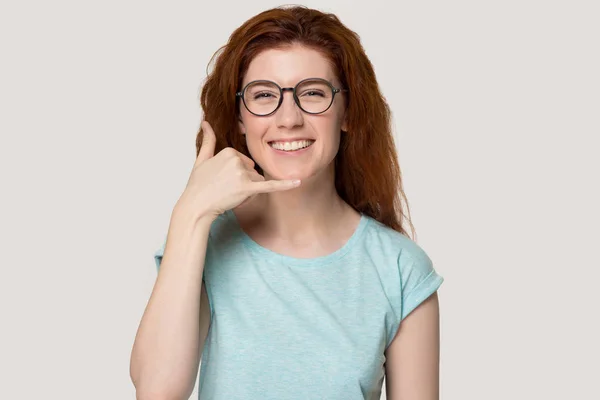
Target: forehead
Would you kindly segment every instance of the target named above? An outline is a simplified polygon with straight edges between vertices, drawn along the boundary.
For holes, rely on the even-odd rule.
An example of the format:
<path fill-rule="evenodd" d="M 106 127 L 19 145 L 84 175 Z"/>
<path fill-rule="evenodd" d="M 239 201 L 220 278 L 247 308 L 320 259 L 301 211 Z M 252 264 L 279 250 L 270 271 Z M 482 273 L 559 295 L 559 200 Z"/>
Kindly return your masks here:
<path fill-rule="evenodd" d="M 293 86 L 301 80 L 308 78 L 323 78 L 337 84 L 336 75 L 329 60 L 319 51 L 299 45 L 295 45 L 278 49 L 269 49 L 263 51 L 253 58 L 243 79 L 242 86 L 246 85 L 249 82 L 262 79 L 274 81 L 282 87 Z"/>

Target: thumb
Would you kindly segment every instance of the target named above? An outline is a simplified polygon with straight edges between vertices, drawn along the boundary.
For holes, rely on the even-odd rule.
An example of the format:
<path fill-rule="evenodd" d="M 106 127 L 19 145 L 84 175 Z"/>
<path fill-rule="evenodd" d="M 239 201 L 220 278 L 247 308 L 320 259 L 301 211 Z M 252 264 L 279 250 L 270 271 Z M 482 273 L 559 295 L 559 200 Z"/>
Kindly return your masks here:
<path fill-rule="evenodd" d="M 214 155 L 216 143 L 216 136 L 213 130 L 208 121 L 202 121 L 202 130 L 203 138 L 201 147 L 198 156 L 196 160 L 196 165 L 201 163 L 213 157 Z"/>

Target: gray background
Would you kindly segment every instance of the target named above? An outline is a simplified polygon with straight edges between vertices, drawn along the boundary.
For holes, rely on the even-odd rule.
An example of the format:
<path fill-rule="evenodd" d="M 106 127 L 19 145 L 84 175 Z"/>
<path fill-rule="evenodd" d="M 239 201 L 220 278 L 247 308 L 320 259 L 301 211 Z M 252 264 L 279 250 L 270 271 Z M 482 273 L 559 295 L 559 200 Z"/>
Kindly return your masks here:
<path fill-rule="evenodd" d="M 320 0 L 303 3 L 336 13 L 349 27 L 359 33 L 393 113 L 401 166 L 419 242 L 446 280 L 440 291 L 442 319 L 441 392 L 443 399 L 599 399 L 600 352 L 596 287 L 599 276 L 598 158 L 600 126 L 599 6 L 597 1 L 497 1 L 357 2 Z M 135 399 L 129 376 L 129 360 L 133 339 L 157 273 L 151 255 L 163 242 L 172 208 L 185 186 L 195 157 L 194 140 L 201 116 L 198 98 L 208 59 L 236 27 L 256 13 L 281 3 L 270 1 L 109 1 L 3 2 L 0 8 L 0 97 L 1 251 L 2 255 L 0 359 L 1 399 Z"/>

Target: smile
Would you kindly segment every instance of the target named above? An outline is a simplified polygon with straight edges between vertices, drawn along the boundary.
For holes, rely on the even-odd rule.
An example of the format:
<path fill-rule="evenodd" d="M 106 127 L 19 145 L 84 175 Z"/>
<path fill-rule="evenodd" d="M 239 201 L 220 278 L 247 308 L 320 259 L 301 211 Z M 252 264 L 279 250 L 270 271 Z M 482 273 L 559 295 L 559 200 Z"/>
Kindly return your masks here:
<path fill-rule="evenodd" d="M 297 151 L 311 146 L 314 142 L 314 140 L 301 140 L 297 141 L 285 142 L 279 141 L 269 142 L 269 145 L 273 148 L 277 150 L 284 151 Z"/>

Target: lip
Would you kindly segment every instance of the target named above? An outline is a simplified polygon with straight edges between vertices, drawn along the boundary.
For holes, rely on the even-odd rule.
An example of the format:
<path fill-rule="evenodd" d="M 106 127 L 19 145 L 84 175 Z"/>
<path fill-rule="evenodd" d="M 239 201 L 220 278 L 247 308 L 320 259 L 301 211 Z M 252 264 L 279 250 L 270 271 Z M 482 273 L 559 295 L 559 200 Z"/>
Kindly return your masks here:
<path fill-rule="evenodd" d="M 315 139 L 311 138 L 301 137 L 299 138 L 293 138 L 277 139 L 273 139 L 268 141 L 268 143 L 279 142 L 290 142 L 307 140 L 311 141 L 315 141 Z"/>

